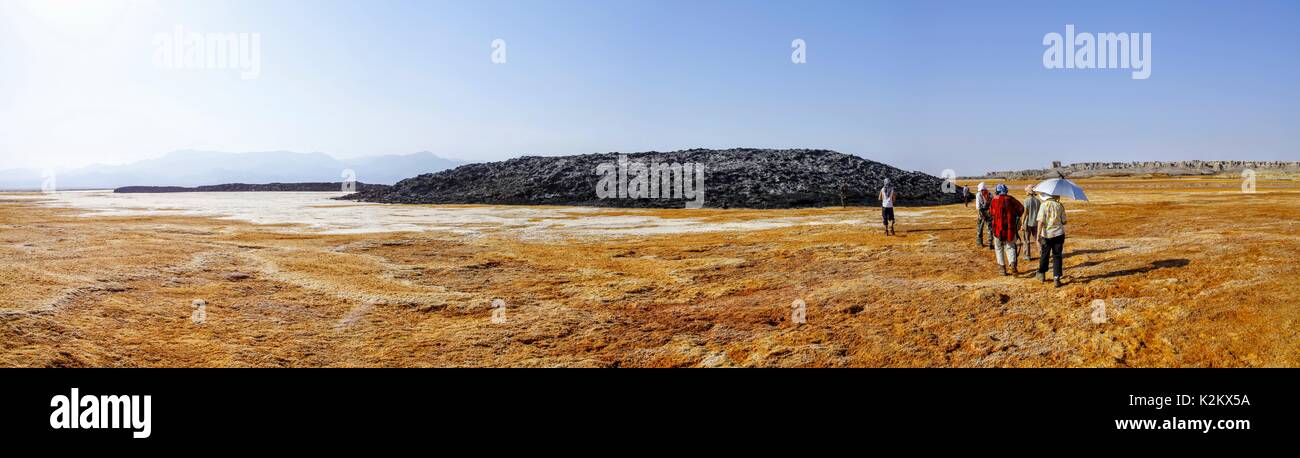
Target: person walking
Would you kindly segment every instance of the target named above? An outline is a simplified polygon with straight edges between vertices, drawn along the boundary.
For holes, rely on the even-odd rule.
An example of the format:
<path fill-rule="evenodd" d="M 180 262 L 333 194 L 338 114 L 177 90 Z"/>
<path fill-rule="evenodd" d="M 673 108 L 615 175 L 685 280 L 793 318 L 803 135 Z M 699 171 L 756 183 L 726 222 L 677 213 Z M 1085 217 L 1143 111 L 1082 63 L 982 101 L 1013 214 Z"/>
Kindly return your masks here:
<path fill-rule="evenodd" d="M 885 231 L 885 235 L 890 236 L 895 234 L 894 229 L 895 219 L 894 210 L 895 196 L 896 198 L 895 189 L 890 185 L 890 181 L 887 177 L 884 181 L 884 187 L 880 190 L 879 197 L 882 207 L 882 220 Z"/>
<path fill-rule="evenodd" d="M 964 204 L 964 207 L 969 208 L 969 204 L 971 200 L 971 195 L 969 185 L 966 185 L 961 188 L 962 199 Z"/>
<path fill-rule="evenodd" d="M 1032 251 L 1032 247 L 1039 242 L 1037 227 L 1037 215 L 1041 205 L 1041 201 L 1034 190 L 1033 185 L 1026 186 L 1027 197 L 1024 206 L 1023 226 L 1024 234 L 1022 238 L 1024 259 L 1027 261 L 1033 261 Z"/>
<path fill-rule="evenodd" d="M 1054 277 L 1054 286 L 1058 288 L 1062 286 L 1063 254 L 1063 248 L 1065 240 L 1066 213 L 1063 205 L 1060 201 L 1060 196 L 1050 195 L 1041 205 L 1037 217 L 1037 228 L 1038 234 L 1042 241 L 1040 248 L 1039 268 L 1035 277 L 1041 282 L 1046 281 L 1045 276 L 1051 259 Z"/>
<path fill-rule="evenodd" d="M 1004 184 L 1000 184 L 995 187 L 996 195 L 990 205 L 990 215 L 992 219 L 992 230 L 993 234 L 992 243 L 994 247 L 995 258 L 1002 271 L 1003 275 L 1018 275 L 1017 237 L 1019 230 L 1019 219 L 1024 211 L 1024 207 L 1019 201 L 1009 194 L 1009 188 Z M 1007 265 L 1010 265 L 1010 273 L 1008 273 Z"/>
<path fill-rule="evenodd" d="M 975 198 L 979 220 L 978 223 L 978 242 L 980 247 L 984 247 L 984 236 L 986 228 L 989 230 L 990 241 L 988 247 L 993 248 L 992 237 L 991 218 L 989 212 L 989 207 L 991 204 L 992 197 L 987 188 L 985 182 L 978 183 L 977 193 Z"/>

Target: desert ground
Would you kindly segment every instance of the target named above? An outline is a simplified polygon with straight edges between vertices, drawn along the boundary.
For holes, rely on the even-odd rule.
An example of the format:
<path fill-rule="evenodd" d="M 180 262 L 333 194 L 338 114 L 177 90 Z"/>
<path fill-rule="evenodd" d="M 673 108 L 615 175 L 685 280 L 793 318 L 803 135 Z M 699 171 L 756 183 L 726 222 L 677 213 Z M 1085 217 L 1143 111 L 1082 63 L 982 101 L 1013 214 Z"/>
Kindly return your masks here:
<path fill-rule="evenodd" d="M 1083 179 L 1091 202 L 1065 201 L 1069 220 L 1063 289 L 1029 278 L 1038 261 L 1020 263 L 1020 276 L 1002 277 L 990 250 L 977 247 L 973 204 L 899 209 L 898 236 L 886 237 L 879 228 L 879 209 L 860 207 L 783 210 L 641 210 L 468 206 L 389 206 L 321 200 L 317 221 L 158 211 L 158 202 L 181 197 L 158 195 L 143 209 L 119 201 L 117 211 L 79 209 L 74 198 L 37 194 L 0 194 L 0 366 L 41 367 L 593 366 L 598 367 L 1221 367 L 1300 367 L 1300 180 L 1259 180 L 1255 193 L 1243 193 L 1238 178 Z M 792 318 L 798 300 L 806 307 L 806 323 Z M 254 206 L 262 196 L 229 194 Z M 352 218 L 356 224 L 335 225 L 329 219 Z M 1025 183 L 1011 183 L 1020 197 Z"/>

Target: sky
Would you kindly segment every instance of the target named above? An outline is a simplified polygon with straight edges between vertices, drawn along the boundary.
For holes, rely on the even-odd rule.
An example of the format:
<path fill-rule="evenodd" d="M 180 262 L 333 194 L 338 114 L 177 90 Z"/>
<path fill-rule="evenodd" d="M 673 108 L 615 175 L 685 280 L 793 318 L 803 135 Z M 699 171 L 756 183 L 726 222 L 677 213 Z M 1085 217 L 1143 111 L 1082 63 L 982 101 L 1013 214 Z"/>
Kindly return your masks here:
<path fill-rule="evenodd" d="M 947 168 L 963 176 L 998 170 L 1043 167 L 1053 162 L 1208 159 L 1300 160 L 1300 26 L 1300 2 L 1290 1 L 755 1 L 330 1 L 2 0 L 0 4 L 0 169 L 126 163 L 178 150 L 323 152 L 342 158 L 427 151 L 459 160 L 488 161 L 528 155 L 739 147 L 826 148 L 937 175 Z M 1145 80 L 1132 79 L 1128 69 L 1047 69 L 1043 63 L 1045 34 L 1064 33 L 1068 23 L 1081 32 L 1151 33 L 1151 75 Z M 183 32 L 257 34 L 260 70 L 254 79 L 228 68 L 175 69 L 159 63 L 159 39 L 180 27 Z M 806 62 L 792 63 L 794 39 L 805 42 Z M 505 63 L 493 63 L 493 41 L 504 40 Z"/>

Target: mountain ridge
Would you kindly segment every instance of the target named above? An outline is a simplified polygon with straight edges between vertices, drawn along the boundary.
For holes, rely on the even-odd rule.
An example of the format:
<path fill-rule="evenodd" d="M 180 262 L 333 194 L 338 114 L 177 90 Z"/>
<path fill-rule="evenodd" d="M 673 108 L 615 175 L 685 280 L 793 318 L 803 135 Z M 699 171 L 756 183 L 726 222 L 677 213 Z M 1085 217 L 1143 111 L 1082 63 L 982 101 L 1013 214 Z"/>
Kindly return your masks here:
<path fill-rule="evenodd" d="M 112 189 L 129 186 L 176 186 L 183 187 L 206 186 L 236 183 L 304 183 L 335 182 L 351 179 L 377 184 L 391 184 L 417 173 L 438 171 L 461 165 L 461 161 L 443 158 L 427 151 L 404 155 L 392 154 L 340 159 L 321 152 L 302 153 L 287 151 L 272 151 L 235 153 L 194 150 L 177 150 L 159 157 L 117 165 L 97 164 L 54 172 L 54 183 L 57 189 Z M 11 169 L 0 171 L 0 189 L 21 190 L 41 189 L 45 181 L 44 171 L 37 169 Z M 344 176 L 349 169 L 355 176 Z"/>

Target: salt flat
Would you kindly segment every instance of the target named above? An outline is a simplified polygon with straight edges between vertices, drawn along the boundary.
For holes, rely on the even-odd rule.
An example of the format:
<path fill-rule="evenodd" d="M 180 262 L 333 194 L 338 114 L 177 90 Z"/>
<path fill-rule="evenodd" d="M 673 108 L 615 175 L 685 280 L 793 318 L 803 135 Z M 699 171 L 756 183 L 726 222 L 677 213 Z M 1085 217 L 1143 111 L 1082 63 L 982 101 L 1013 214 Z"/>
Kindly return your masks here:
<path fill-rule="evenodd" d="M 773 229 L 801 224 L 860 224 L 861 220 L 830 219 L 806 216 L 756 218 L 742 221 L 721 221 L 705 218 L 692 218 L 689 210 L 667 217 L 654 210 L 534 206 L 436 205 L 392 205 L 333 200 L 344 193 L 291 192 L 114 193 L 110 191 L 71 191 L 46 194 L 0 194 L 0 200 L 40 201 L 44 205 L 82 210 L 82 217 L 181 216 L 209 217 L 242 221 L 260 225 L 295 225 L 320 234 L 354 234 L 415 231 L 435 231 L 469 235 L 503 231 L 525 238 L 551 238 L 559 236 L 627 236 Z M 923 216 L 926 210 L 900 210 L 900 216 Z"/>

